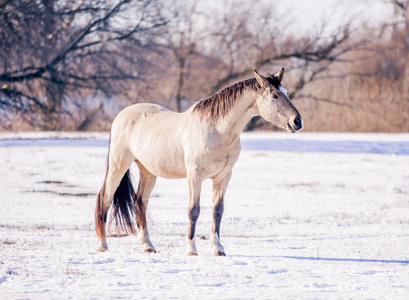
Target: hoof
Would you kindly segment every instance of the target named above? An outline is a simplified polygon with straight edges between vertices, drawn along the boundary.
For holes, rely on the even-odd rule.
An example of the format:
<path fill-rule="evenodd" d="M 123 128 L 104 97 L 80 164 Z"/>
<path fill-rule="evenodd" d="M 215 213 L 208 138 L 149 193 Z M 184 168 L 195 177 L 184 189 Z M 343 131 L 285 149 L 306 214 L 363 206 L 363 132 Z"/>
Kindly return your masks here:
<path fill-rule="evenodd" d="M 98 252 L 105 252 L 109 249 L 105 248 L 99 248 L 95 251 Z"/>
<path fill-rule="evenodd" d="M 198 253 L 196 252 L 189 252 L 188 251 L 187 256 L 198 256 Z"/>
<path fill-rule="evenodd" d="M 149 248 L 146 249 L 142 252 L 147 253 L 157 253 L 155 249 Z"/>
<path fill-rule="evenodd" d="M 218 251 L 214 253 L 214 256 L 226 256 L 226 254 L 222 251 Z"/>

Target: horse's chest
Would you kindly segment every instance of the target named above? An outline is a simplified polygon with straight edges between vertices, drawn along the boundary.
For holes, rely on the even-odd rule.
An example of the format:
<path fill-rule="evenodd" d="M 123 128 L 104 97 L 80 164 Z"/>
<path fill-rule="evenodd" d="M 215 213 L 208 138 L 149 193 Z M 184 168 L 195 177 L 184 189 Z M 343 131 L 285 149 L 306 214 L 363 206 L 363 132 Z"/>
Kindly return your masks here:
<path fill-rule="evenodd" d="M 213 151 L 207 155 L 207 157 L 202 160 L 202 168 L 206 175 L 211 178 L 217 176 L 223 177 L 231 171 L 238 158 L 240 152 L 240 148 L 235 148 L 233 149 L 229 149 L 227 150 L 223 149 L 219 149 L 219 151 Z"/>

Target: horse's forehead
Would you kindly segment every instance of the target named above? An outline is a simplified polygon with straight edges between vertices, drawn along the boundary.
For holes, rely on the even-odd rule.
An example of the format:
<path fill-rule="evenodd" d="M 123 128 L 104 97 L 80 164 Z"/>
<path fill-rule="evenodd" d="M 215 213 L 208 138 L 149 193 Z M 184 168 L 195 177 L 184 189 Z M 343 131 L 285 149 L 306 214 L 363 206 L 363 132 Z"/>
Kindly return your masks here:
<path fill-rule="evenodd" d="M 288 97 L 289 96 L 289 92 L 288 91 L 285 87 L 280 84 L 278 87 L 278 90 L 283 93 Z"/>
<path fill-rule="evenodd" d="M 282 85 L 280 80 L 276 77 L 275 76 L 272 76 L 268 77 L 269 82 L 273 87 L 275 89 L 281 92 L 288 97 L 289 97 L 289 93 L 287 89 Z"/>

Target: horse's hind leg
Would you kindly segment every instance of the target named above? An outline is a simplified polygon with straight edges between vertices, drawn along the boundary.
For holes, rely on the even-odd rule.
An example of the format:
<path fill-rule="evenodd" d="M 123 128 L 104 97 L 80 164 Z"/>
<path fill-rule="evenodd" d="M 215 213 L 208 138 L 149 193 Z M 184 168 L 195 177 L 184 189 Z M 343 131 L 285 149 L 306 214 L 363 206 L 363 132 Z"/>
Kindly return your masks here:
<path fill-rule="evenodd" d="M 229 182 L 231 177 L 231 171 L 221 180 L 213 179 L 213 223 L 211 237 L 211 243 L 214 256 L 225 256 L 224 248 L 220 242 L 220 226 L 224 209 L 224 196 Z"/>
<path fill-rule="evenodd" d="M 132 161 L 131 157 L 116 157 L 112 155 L 112 150 L 108 155 L 108 159 L 106 175 L 104 183 L 98 195 L 96 206 L 95 217 L 95 228 L 97 236 L 98 241 L 98 245 L 97 252 L 103 252 L 108 249 L 106 239 L 106 229 L 107 215 L 108 211 L 111 206 L 113 201 L 114 195 L 123 178 L 129 168 Z"/>
<path fill-rule="evenodd" d="M 146 213 L 151 193 L 156 183 L 156 179 L 157 177 L 148 171 L 146 169 L 140 162 L 136 161 L 140 171 L 140 179 L 137 191 L 135 197 L 136 221 L 139 233 L 139 238 L 140 242 L 143 247 L 143 252 L 156 252 L 155 248 L 150 241 L 149 235 L 147 227 L 146 217 Z"/>

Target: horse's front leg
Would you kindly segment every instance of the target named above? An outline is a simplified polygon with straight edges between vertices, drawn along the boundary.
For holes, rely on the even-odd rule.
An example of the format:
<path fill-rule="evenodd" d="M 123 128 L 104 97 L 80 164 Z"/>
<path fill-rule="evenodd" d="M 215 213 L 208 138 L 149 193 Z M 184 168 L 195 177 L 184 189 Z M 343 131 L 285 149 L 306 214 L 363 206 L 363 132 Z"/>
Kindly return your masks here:
<path fill-rule="evenodd" d="M 220 242 L 220 226 L 224 209 L 224 196 L 229 182 L 231 177 L 231 171 L 225 177 L 220 180 L 213 179 L 213 223 L 211 237 L 210 239 L 212 247 L 213 254 L 216 256 L 225 256 L 224 248 Z"/>
<path fill-rule="evenodd" d="M 187 237 L 187 255 L 193 256 L 198 254 L 195 242 L 195 233 L 196 223 L 200 214 L 200 196 L 202 181 L 200 174 L 200 171 L 196 168 L 194 168 L 188 172 L 189 201 L 188 213 L 189 223 Z"/>

